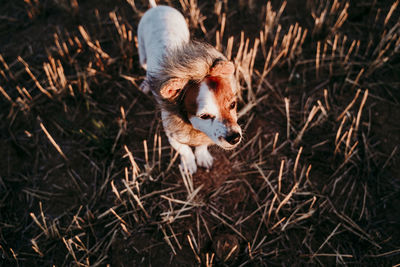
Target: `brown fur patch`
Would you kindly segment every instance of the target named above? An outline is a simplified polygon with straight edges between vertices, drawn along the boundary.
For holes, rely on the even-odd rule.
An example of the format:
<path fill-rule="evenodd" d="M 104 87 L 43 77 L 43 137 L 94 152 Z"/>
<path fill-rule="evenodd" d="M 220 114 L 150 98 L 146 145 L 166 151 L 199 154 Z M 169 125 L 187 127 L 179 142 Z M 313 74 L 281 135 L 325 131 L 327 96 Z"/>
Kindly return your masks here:
<path fill-rule="evenodd" d="M 235 69 L 233 63 L 229 61 L 218 61 L 210 70 L 210 76 L 219 77 L 227 77 L 231 76 L 234 72 Z"/>
<path fill-rule="evenodd" d="M 227 123 L 232 124 L 236 124 L 237 117 L 236 114 L 236 106 L 232 111 L 230 108 L 231 103 L 237 99 L 233 91 L 230 83 L 228 79 L 226 79 L 219 77 L 210 76 L 205 79 L 208 86 L 214 93 L 215 98 L 218 106 L 219 106 L 221 116 Z"/>
<path fill-rule="evenodd" d="M 194 116 L 196 115 L 198 106 L 197 101 L 197 97 L 199 93 L 199 89 L 200 85 L 196 83 L 189 82 L 186 86 L 184 100 L 184 106 L 185 110 L 187 113 L 187 117 Z"/>

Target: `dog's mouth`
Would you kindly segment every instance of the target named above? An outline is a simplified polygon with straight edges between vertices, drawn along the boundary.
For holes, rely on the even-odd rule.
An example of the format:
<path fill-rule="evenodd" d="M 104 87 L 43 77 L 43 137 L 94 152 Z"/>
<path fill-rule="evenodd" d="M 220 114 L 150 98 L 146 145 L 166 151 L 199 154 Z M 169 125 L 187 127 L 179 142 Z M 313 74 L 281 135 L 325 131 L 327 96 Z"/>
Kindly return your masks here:
<path fill-rule="evenodd" d="M 217 145 L 225 150 L 231 150 L 235 149 L 238 145 L 239 144 L 233 145 L 219 144 L 217 144 Z"/>

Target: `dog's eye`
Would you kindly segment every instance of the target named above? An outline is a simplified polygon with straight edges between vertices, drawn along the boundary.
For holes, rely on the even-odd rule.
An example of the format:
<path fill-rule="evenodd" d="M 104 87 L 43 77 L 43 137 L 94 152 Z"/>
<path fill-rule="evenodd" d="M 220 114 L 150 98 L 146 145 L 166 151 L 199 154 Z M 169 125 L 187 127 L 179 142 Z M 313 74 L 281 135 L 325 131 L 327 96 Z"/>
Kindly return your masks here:
<path fill-rule="evenodd" d="M 210 114 L 201 114 L 199 117 L 204 120 L 211 119 L 215 118 L 216 117 Z"/>
<path fill-rule="evenodd" d="M 235 108 L 236 106 L 236 101 L 234 101 L 230 104 L 230 108 L 231 110 Z"/>

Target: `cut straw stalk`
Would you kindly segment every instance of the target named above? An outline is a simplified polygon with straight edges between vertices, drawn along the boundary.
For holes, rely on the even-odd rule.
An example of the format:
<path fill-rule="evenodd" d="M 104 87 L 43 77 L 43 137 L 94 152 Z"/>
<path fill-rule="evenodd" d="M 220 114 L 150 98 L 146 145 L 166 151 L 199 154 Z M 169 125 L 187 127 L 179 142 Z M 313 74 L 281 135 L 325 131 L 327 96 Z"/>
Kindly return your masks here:
<path fill-rule="evenodd" d="M 265 202 L 264 207 L 264 211 L 259 223 L 257 230 L 253 239 L 253 240 L 251 247 L 249 242 L 249 248 L 250 250 L 255 247 L 254 246 L 259 234 L 259 232 L 263 223 L 264 223 L 267 228 L 268 225 L 265 219 L 267 214 L 267 209 L 268 207 Z M 261 205 L 260 209 L 262 207 Z"/>
<path fill-rule="evenodd" d="M 203 187 L 203 185 L 201 185 L 192 192 L 192 193 L 188 194 L 187 199 L 186 201 L 181 200 L 172 198 L 162 195 L 161 198 L 167 199 L 168 201 L 176 203 L 183 205 L 181 209 L 179 209 L 176 213 L 176 211 L 164 213 L 164 215 L 166 215 L 165 221 L 171 223 L 182 217 L 184 217 L 184 215 L 180 216 L 181 212 L 187 211 L 193 208 L 194 207 L 199 207 L 203 205 L 203 204 L 199 202 L 195 202 L 194 200 L 197 195 Z M 171 216 L 176 215 L 173 217 Z"/>
<path fill-rule="evenodd" d="M 276 216 L 277 215 L 282 207 L 287 203 L 288 203 L 288 202 L 292 196 L 296 191 L 299 185 L 299 184 L 297 181 L 294 186 L 292 188 L 288 195 L 283 199 L 281 203 L 280 203 L 275 211 Z"/>
<path fill-rule="evenodd" d="M 331 32 L 336 32 L 344 23 L 348 17 L 347 8 L 348 10 L 349 4 L 350 3 L 346 3 L 337 20 L 333 27 L 332 26 Z"/>
<path fill-rule="evenodd" d="M 206 253 L 206 267 L 212 267 L 214 258 L 215 257 L 215 253 L 212 253 L 210 258 L 209 253 Z"/>
<path fill-rule="evenodd" d="M 340 137 L 343 127 L 344 123 L 346 122 L 347 118 L 348 117 L 344 116 L 338 129 L 337 134 L 336 132 L 335 145 L 339 144 L 338 143 L 338 141 Z"/>
<path fill-rule="evenodd" d="M 399 3 L 399 0 L 398 0 L 394 3 L 393 3 L 386 17 L 384 22 L 384 26 L 386 26 L 390 19 L 393 13 L 397 7 Z"/>
<path fill-rule="evenodd" d="M 274 194 L 274 195 L 278 200 L 279 201 L 278 193 L 276 191 L 274 187 L 269 180 L 270 175 L 272 174 L 272 173 L 271 171 L 269 176 L 266 176 L 262 170 L 258 165 L 259 164 L 256 164 L 252 165 L 256 168 L 261 175 L 262 177 L 269 187 Z"/>
<path fill-rule="evenodd" d="M 227 256 L 226 256 L 224 260 L 225 262 L 229 260 L 229 259 L 236 250 L 237 250 L 238 246 L 239 245 L 235 245 L 230 251 Z"/>
<path fill-rule="evenodd" d="M 135 181 L 138 174 L 139 174 L 140 170 L 132 154 L 126 145 L 124 145 L 124 148 L 126 152 L 127 153 L 131 164 L 132 170 L 132 181 Z"/>
<path fill-rule="evenodd" d="M 280 169 L 278 177 L 278 193 L 281 193 L 281 183 L 283 174 L 283 170 L 285 162 L 285 160 L 282 160 L 281 162 Z"/>
<path fill-rule="evenodd" d="M 356 40 L 353 40 L 353 41 L 345 57 L 344 63 L 347 64 L 348 61 L 350 57 L 350 55 L 352 52 L 355 46 L 356 42 Z"/>
<path fill-rule="evenodd" d="M 31 71 L 28 64 L 19 56 L 17 57 L 18 61 L 20 61 L 25 67 L 25 69 L 28 74 L 32 79 L 35 83 L 35 84 L 40 91 L 44 94 L 51 99 L 52 99 L 52 97 L 50 93 L 46 90 L 43 88 L 34 75 Z"/>
<path fill-rule="evenodd" d="M 320 61 L 320 49 L 321 43 L 319 40 L 317 43 L 317 44 L 316 61 L 315 59 L 316 65 L 316 77 L 317 81 L 319 79 L 319 75 Z"/>
<path fill-rule="evenodd" d="M 65 237 L 62 237 L 62 239 L 69 253 L 73 258 L 75 262 L 78 265 L 76 266 L 81 266 L 81 265 L 78 260 L 73 249 L 72 245 L 74 242 L 70 239 L 66 240 Z"/>
<path fill-rule="evenodd" d="M 59 145 L 58 145 L 50 134 L 45 127 L 42 122 L 40 122 L 40 126 L 44 132 L 51 143 L 59 153 L 64 159 L 64 160 L 68 161 L 68 159 L 61 149 Z"/>
<path fill-rule="evenodd" d="M 276 147 L 279 137 L 279 132 L 276 132 L 274 136 L 273 145 L 271 154 L 273 154 L 275 151 Z"/>
<path fill-rule="evenodd" d="M 0 55 L 0 62 L 1 62 L 11 78 L 11 79 L 15 80 L 15 77 L 11 71 L 8 65 L 4 59 L 1 53 Z"/>
<path fill-rule="evenodd" d="M 130 185 L 124 180 L 121 181 L 124 183 L 124 184 L 127 190 L 134 199 L 135 200 L 137 204 L 144 213 L 146 217 L 146 218 L 150 218 L 150 216 L 145 209 L 143 205 L 143 204 L 138 196 L 134 193 L 130 187 Z"/>
<path fill-rule="evenodd" d="M 341 225 L 341 223 L 339 223 L 329 235 L 316 251 L 314 252 L 312 257 L 310 258 L 314 258 L 314 256 L 318 254 L 318 253 L 325 245 L 335 234 L 337 230 L 338 230 Z"/>
<path fill-rule="evenodd" d="M 361 117 L 362 111 L 365 105 L 368 95 L 368 88 L 364 93 L 363 99 L 362 99 L 357 116 L 355 128 L 356 133 L 358 130 Z"/>
<path fill-rule="evenodd" d="M 211 215 L 218 219 L 219 220 L 225 225 L 228 227 L 244 240 L 247 240 L 243 235 L 242 233 L 238 231 L 235 227 L 227 222 L 213 211 L 211 211 Z"/>
<path fill-rule="evenodd" d="M 300 147 L 300 148 L 296 157 L 296 158 L 293 170 L 294 178 L 296 181 L 297 177 L 297 169 L 300 157 L 303 150 L 303 147 Z"/>
<path fill-rule="evenodd" d="M 100 45 L 96 42 L 96 44 L 95 44 L 92 42 L 90 37 L 86 31 L 83 27 L 84 26 L 79 25 L 78 28 L 82 36 L 86 42 L 88 46 L 98 53 L 102 58 L 108 59 L 111 57 L 101 49 Z"/>
<path fill-rule="evenodd" d="M 287 139 L 289 139 L 290 135 L 290 126 L 291 128 L 290 121 L 290 101 L 289 99 L 285 97 L 284 99 L 285 103 L 286 116 L 287 120 L 287 130 L 286 128 L 287 134 Z"/>
<path fill-rule="evenodd" d="M 187 235 L 187 238 L 191 248 L 195 256 L 195 257 L 199 264 L 201 263 L 201 260 L 194 248 L 190 235 Z"/>
<path fill-rule="evenodd" d="M 178 246 L 179 249 L 182 250 L 182 247 L 172 227 L 171 228 L 171 224 L 167 224 L 168 227 L 170 231 L 171 232 L 175 242 Z"/>
<path fill-rule="evenodd" d="M 361 91 L 361 89 L 358 89 L 355 96 L 352 101 L 348 104 L 344 111 L 340 114 L 336 120 L 337 121 L 341 120 L 350 109 L 355 103 Z"/>
<path fill-rule="evenodd" d="M 3 88 L 4 87 L 0 86 L 0 91 L 7 100 L 12 104 L 14 104 L 14 102 L 11 98 Z"/>
<path fill-rule="evenodd" d="M 31 239 L 32 247 L 32 248 L 35 252 L 39 254 L 40 257 L 44 257 L 44 254 L 41 252 L 39 247 L 35 239 Z"/>
<path fill-rule="evenodd" d="M 49 230 L 46 223 L 45 218 L 42 218 L 43 222 L 43 223 L 40 222 L 34 213 L 30 212 L 32 213 L 29 214 L 33 220 L 39 227 L 45 235 L 47 237 L 51 236 L 49 234 Z"/>
<path fill-rule="evenodd" d="M 294 144 L 296 147 L 301 140 L 309 124 L 320 109 L 320 107 L 318 106 L 313 106 L 312 110 L 310 111 L 309 115 L 305 124 L 299 133 L 294 142 Z"/>

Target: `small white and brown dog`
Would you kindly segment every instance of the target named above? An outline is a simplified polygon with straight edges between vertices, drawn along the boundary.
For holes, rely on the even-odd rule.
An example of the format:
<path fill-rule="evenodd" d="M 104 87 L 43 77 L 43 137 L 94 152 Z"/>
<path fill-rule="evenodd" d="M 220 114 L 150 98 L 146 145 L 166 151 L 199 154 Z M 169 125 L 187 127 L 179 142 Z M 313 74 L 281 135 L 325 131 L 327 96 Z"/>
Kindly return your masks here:
<path fill-rule="evenodd" d="M 240 143 L 242 135 L 241 129 L 237 122 L 236 103 L 236 82 L 234 78 L 234 65 L 223 55 L 210 45 L 200 42 L 191 41 L 188 26 L 182 14 L 174 8 L 167 6 L 157 6 L 153 0 L 149 0 L 151 7 L 141 18 L 138 27 L 138 44 L 140 64 L 147 71 L 145 80 L 141 86 L 144 92 L 152 91 L 161 109 L 162 123 L 167 136 L 172 147 L 180 154 L 182 167 L 193 175 L 197 170 L 197 166 L 208 168 L 212 167 L 213 159 L 207 148 L 210 144 L 215 144 L 225 149 L 233 149 Z M 194 154 L 191 147 L 195 148 Z"/>

